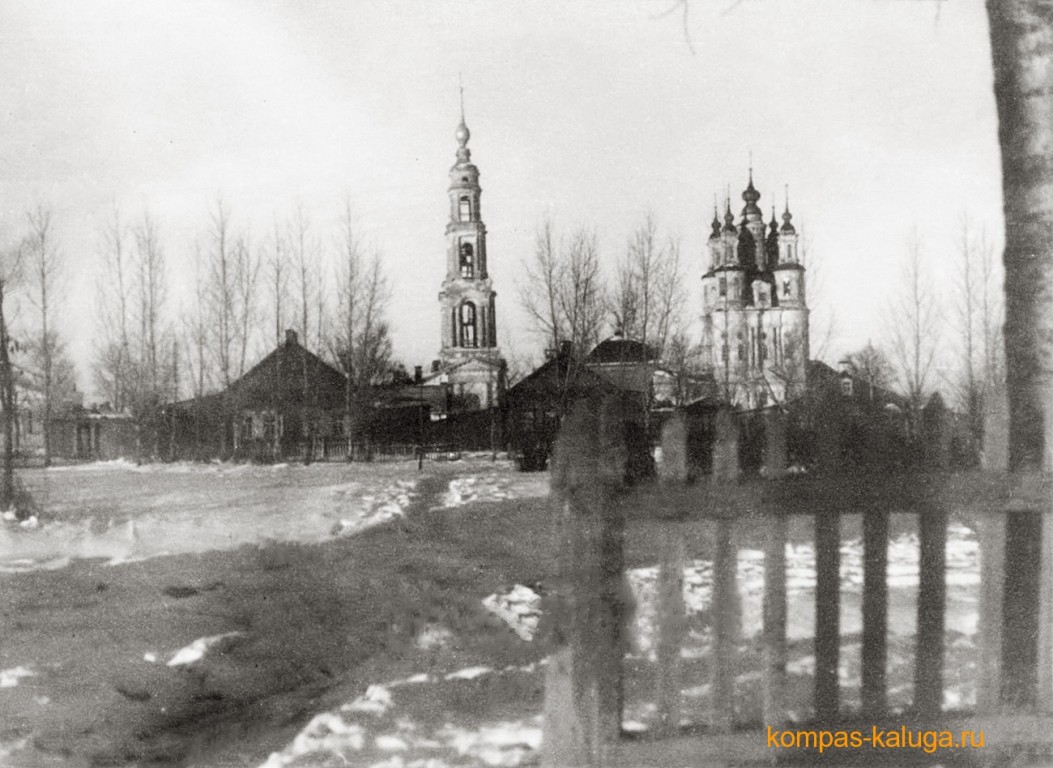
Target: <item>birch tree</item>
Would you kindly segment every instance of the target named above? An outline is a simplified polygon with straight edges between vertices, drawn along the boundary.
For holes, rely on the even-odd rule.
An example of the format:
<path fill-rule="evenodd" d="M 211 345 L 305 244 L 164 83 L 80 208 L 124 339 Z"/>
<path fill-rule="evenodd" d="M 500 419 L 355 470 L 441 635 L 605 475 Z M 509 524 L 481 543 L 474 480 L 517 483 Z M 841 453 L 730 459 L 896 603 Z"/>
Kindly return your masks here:
<path fill-rule="evenodd" d="M 584 228 L 575 230 L 566 241 L 558 236 L 551 220 L 546 218 L 536 231 L 533 258 L 523 266 L 528 278 L 519 287 L 519 301 L 531 321 L 535 333 L 544 340 L 546 348 L 555 352 L 563 341 L 569 342 L 579 355 L 586 355 L 598 341 L 604 324 L 606 291 L 600 266 L 598 245 L 595 234 Z"/>
<path fill-rule="evenodd" d="M 26 272 L 30 282 L 28 295 L 37 312 L 38 324 L 33 343 L 36 348 L 35 357 L 40 365 L 41 383 L 43 403 L 43 435 L 44 467 L 51 466 L 51 453 L 50 426 L 55 406 L 54 367 L 60 351 L 59 338 L 54 328 L 54 317 L 65 269 L 65 258 L 58 246 L 53 227 L 52 210 L 42 202 L 26 213 L 29 229 L 25 250 Z"/>
<path fill-rule="evenodd" d="M 662 242 L 655 217 L 649 213 L 628 239 L 625 255 L 619 264 L 610 306 L 612 315 L 626 337 L 645 343 L 653 349 L 658 357 L 663 357 L 669 340 L 681 329 L 682 317 L 687 298 L 681 266 L 679 241 L 671 237 Z"/>
<path fill-rule="evenodd" d="M 939 347 L 941 320 L 939 306 L 924 264 L 922 245 L 915 229 L 908 238 L 899 294 L 890 307 L 892 354 L 898 377 L 909 403 L 914 429 L 918 427 L 921 410 L 932 387 L 936 358 Z"/>
<path fill-rule="evenodd" d="M 347 378 L 345 397 L 345 407 L 348 415 L 349 437 L 354 440 L 368 419 L 370 410 L 370 387 L 379 381 L 388 369 L 392 358 L 392 348 L 386 312 L 391 295 L 391 288 L 379 253 L 374 251 L 368 258 L 355 229 L 350 203 L 345 202 L 338 245 L 338 313 L 329 336 L 330 352 Z"/>

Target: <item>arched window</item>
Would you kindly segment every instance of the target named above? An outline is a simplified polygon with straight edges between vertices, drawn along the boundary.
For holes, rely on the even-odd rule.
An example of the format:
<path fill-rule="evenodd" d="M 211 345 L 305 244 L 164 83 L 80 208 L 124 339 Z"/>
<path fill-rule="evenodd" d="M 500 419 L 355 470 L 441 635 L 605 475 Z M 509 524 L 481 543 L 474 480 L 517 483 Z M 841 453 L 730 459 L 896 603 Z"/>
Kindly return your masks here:
<path fill-rule="evenodd" d="M 472 302 L 466 302 L 460 306 L 460 346 L 470 348 L 477 347 L 476 308 Z"/>
<path fill-rule="evenodd" d="M 459 219 L 463 222 L 471 221 L 471 203 L 469 197 L 465 195 L 460 197 L 459 202 Z"/>
<path fill-rule="evenodd" d="M 460 249 L 460 273 L 462 278 L 473 278 L 475 269 L 474 260 L 474 250 L 472 244 L 466 242 L 461 244 Z"/>
<path fill-rule="evenodd" d="M 788 298 L 791 294 L 791 283 L 788 278 L 783 280 L 783 296 Z"/>

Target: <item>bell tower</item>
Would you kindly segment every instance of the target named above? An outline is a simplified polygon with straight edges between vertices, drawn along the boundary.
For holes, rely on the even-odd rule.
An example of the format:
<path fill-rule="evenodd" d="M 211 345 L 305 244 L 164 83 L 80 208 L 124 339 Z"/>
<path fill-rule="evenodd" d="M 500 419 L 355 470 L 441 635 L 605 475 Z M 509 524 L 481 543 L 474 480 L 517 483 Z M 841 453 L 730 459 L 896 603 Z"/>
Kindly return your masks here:
<path fill-rule="evenodd" d="M 439 294 L 441 338 L 440 362 L 453 384 L 458 377 L 461 394 L 477 394 L 480 407 L 486 407 L 495 402 L 497 371 L 502 371 L 502 358 L 497 346 L 496 297 L 488 269 L 487 232 L 481 216 L 481 191 L 478 167 L 471 162 L 471 152 L 468 147 L 470 132 L 464 119 L 463 87 L 461 93 L 461 120 L 454 135 L 457 142 L 456 160 L 449 172 L 449 219 L 445 229 L 446 241 L 446 274 Z M 453 374 L 456 369 L 464 369 L 459 377 Z"/>

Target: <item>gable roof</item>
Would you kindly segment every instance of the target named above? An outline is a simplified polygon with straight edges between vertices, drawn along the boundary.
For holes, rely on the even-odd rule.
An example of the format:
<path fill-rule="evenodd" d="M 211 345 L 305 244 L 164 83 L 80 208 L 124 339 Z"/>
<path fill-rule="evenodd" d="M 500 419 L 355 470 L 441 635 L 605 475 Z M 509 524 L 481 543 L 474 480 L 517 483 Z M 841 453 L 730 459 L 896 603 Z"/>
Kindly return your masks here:
<path fill-rule="evenodd" d="M 555 405 L 564 400 L 574 399 L 579 396 L 594 393 L 616 394 L 621 390 L 611 379 L 583 364 L 570 354 L 560 354 L 547 361 L 508 390 L 506 394 L 506 401 L 510 407 L 536 407 L 540 405 Z"/>
<path fill-rule="evenodd" d="M 645 363 L 655 361 L 657 357 L 656 351 L 650 346 L 642 342 L 630 339 L 626 339 L 616 335 L 598 344 L 585 358 L 585 363 L 596 364 L 625 363 Z"/>
<path fill-rule="evenodd" d="M 224 394 L 238 403 L 271 403 L 277 398 L 286 401 L 293 400 L 305 402 L 327 409 L 342 407 L 345 401 L 347 380 L 344 374 L 299 344 L 294 334 L 290 334 L 285 342 L 265 357 L 231 385 Z"/>

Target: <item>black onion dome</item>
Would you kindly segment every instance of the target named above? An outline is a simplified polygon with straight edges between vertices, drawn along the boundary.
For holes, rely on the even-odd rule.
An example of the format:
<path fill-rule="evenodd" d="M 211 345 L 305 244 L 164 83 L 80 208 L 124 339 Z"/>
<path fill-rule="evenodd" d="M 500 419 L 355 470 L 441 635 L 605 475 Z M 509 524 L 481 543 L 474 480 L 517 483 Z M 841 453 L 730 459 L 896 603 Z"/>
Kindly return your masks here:
<path fill-rule="evenodd" d="M 734 223 L 734 216 L 730 208 L 730 203 L 729 201 L 724 218 L 725 224 L 723 228 L 724 232 L 736 232 L 737 230 Z"/>
<path fill-rule="evenodd" d="M 760 210 L 756 204 L 761 196 L 754 186 L 752 178 L 752 173 L 750 173 L 748 185 L 742 194 L 742 198 L 746 203 L 742 211 L 743 215 L 750 214 L 761 214 Z"/>
<path fill-rule="evenodd" d="M 782 217 L 783 221 L 780 231 L 785 234 L 795 234 L 795 228 L 791 222 L 792 216 L 787 207 Z"/>

